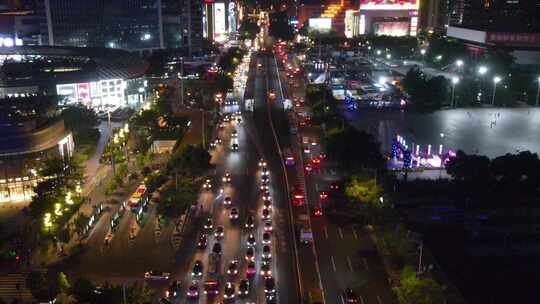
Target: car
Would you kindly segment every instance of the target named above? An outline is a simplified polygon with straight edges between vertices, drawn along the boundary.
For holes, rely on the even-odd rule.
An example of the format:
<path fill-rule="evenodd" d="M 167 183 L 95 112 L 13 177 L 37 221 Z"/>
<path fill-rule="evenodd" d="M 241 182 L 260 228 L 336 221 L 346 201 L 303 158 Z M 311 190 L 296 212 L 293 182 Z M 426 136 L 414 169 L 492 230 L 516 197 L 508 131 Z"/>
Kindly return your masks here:
<path fill-rule="evenodd" d="M 238 137 L 238 133 L 237 130 L 233 130 L 231 134 L 232 139 L 233 138 L 237 138 Z"/>
<path fill-rule="evenodd" d="M 256 273 L 256 266 L 255 261 L 250 261 L 252 260 L 248 261 L 246 269 L 246 275 L 247 277 L 251 277 L 255 275 Z"/>
<path fill-rule="evenodd" d="M 262 157 L 259 161 L 258 166 L 261 167 L 266 167 L 267 165 L 267 163 L 265 159 L 263 158 Z"/>
<path fill-rule="evenodd" d="M 303 191 L 299 190 L 301 189 L 295 189 L 293 193 L 292 202 L 294 206 L 300 206 L 304 205 L 305 201 L 305 197 Z"/>
<path fill-rule="evenodd" d="M 314 167 L 316 167 L 320 165 L 321 163 L 321 159 L 319 157 L 315 157 L 313 158 L 312 158 L 311 162 Z"/>
<path fill-rule="evenodd" d="M 273 100 L 274 99 L 276 98 L 276 93 L 274 91 L 270 90 L 268 92 L 268 97 Z"/>
<path fill-rule="evenodd" d="M 238 151 L 239 147 L 240 146 L 236 143 L 233 143 L 231 146 L 232 151 Z"/>
<path fill-rule="evenodd" d="M 330 186 L 329 187 L 330 190 L 334 191 L 338 191 L 340 188 L 339 184 L 336 182 L 331 182 Z"/>
<path fill-rule="evenodd" d="M 214 296 L 219 294 L 219 282 L 216 280 L 207 280 L 204 284 L 204 294 L 211 296 Z"/>
<path fill-rule="evenodd" d="M 267 232 L 264 232 L 263 235 L 262 239 L 262 243 L 265 245 L 267 245 L 271 244 L 271 234 Z"/>
<path fill-rule="evenodd" d="M 214 243 L 212 250 L 213 253 L 220 254 L 222 253 L 222 247 L 220 243 L 219 242 L 215 242 L 217 243 Z"/>
<path fill-rule="evenodd" d="M 254 248 L 252 247 L 248 247 L 246 251 L 245 259 L 248 261 L 254 261 L 255 258 L 254 253 Z"/>
<path fill-rule="evenodd" d="M 256 226 L 254 224 L 254 220 L 253 216 L 249 215 L 247 219 L 245 224 L 245 228 L 248 229 L 252 229 Z"/>
<path fill-rule="evenodd" d="M 192 276 L 195 277 L 200 277 L 203 275 L 203 271 L 204 269 L 202 261 L 198 260 L 196 260 L 192 270 Z"/>
<path fill-rule="evenodd" d="M 271 251 L 271 249 L 270 245 L 265 245 L 263 246 L 262 259 L 265 260 L 270 260 L 272 256 Z"/>
<path fill-rule="evenodd" d="M 222 178 L 222 182 L 225 183 L 230 183 L 231 181 L 231 177 L 230 173 L 225 173 L 225 174 Z"/>
<path fill-rule="evenodd" d="M 212 186 L 211 184 L 211 180 L 210 179 L 206 179 L 203 185 L 203 189 L 206 190 L 211 190 Z"/>
<path fill-rule="evenodd" d="M 165 291 L 165 296 L 166 298 L 177 297 L 179 294 L 181 285 L 179 281 L 175 280 L 173 280 L 170 285 L 169 285 Z"/>
<path fill-rule="evenodd" d="M 230 282 L 228 282 L 225 284 L 224 293 L 224 299 L 229 300 L 234 299 L 236 294 L 235 287 L 234 283 Z"/>
<path fill-rule="evenodd" d="M 345 303 L 358 303 L 358 298 L 357 296 L 351 288 L 346 288 L 344 291 L 344 295 Z"/>
<path fill-rule="evenodd" d="M 230 116 L 228 115 L 226 115 L 223 119 L 224 122 L 229 122 L 230 120 Z"/>
<path fill-rule="evenodd" d="M 257 63 L 257 67 L 258 69 L 262 68 L 263 65 L 261 63 Z"/>
<path fill-rule="evenodd" d="M 145 279 L 152 280 L 168 280 L 170 276 L 170 273 L 154 270 L 149 271 L 145 272 L 144 277 Z"/>
<path fill-rule="evenodd" d="M 226 206 L 227 207 L 232 205 L 232 201 L 231 197 L 228 196 L 224 198 L 223 202 L 224 206 Z"/>
<path fill-rule="evenodd" d="M 217 145 L 216 145 L 215 141 L 211 141 L 213 142 L 210 142 L 210 147 L 211 149 L 215 149 Z"/>
<path fill-rule="evenodd" d="M 310 164 L 306 164 L 304 170 L 305 168 L 305 172 L 309 174 L 310 173 L 313 171 L 313 166 Z"/>
<path fill-rule="evenodd" d="M 261 172 L 261 176 L 269 176 L 270 174 L 270 173 L 267 167 L 262 167 Z"/>
<path fill-rule="evenodd" d="M 217 227 L 216 228 L 214 233 L 214 237 L 218 239 L 222 238 L 224 235 L 224 230 L 223 226 L 219 226 Z"/>
<path fill-rule="evenodd" d="M 263 191 L 267 191 L 269 190 L 269 186 L 268 182 L 261 182 L 260 186 L 260 190 Z"/>
<path fill-rule="evenodd" d="M 262 199 L 265 200 L 270 200 L 271 198 L 270 192 L 268 191 L 264 191 L 262 195 Z"/>
<path fill-rule="evenodd" d="M 240 297 L 244 297 L 248 295 L 250 290 L 250 283 L 248 279 L 242 279 L 239 284 L 238 294 Z"/>
<path fill-rule="evenodd" d="M 271 268 L 269 263 L 263 263 L 260 270 L 260 275 L 264 278 L 270 277 L 272 274 Z"/>
<path fill-rule="evenodd" d="M 270 179 L 269 180 L 269 176 L 265 175 L 264 174 L 261 178 L 261 183 L 269 183 Z"/>
<path fill-rule="evenodd" d="M 232 208 L 230 211 L 229 216 L 230 220 L 235 220 L 239 218 L 239 212 L 237 208 Z"/>
<path fill-rule="evenodd" d="M 234 276 L 238 274 L 238 261 L 236 260 L 234 260 L 230 262 L 227 269 L 227 274 L 231 276 Z"/>
<path fill-rule="evenodd" d="M 270 200 L 264 200 L 263 203 L 263 208 L 266 209 L 270 209 L 272 208 L 272 204 Z"/>
<path fill-rule="evenodd" d="M 328 193 L 325 191 L 320 191 L 319 194 L 320 199 L 323 200 L 327 198 L 328 197 Z"/>
<path fill-rule="evenodd" d="M 252 234 L 251 233 L 248 237 L 247 241 L 247 245 L 251 247 L 256 245 L 256 239 L 254 235 Z"/>
<path fill-rule="evenodd" d="M 207 248 L 207 246 L 208 238 L 206 233 L 201 233 L 198 240 L 197 246 L 199 249 L 203 249 Z"/>
<path fill-rule="evenodd" d="M 262 212 L 262 219 L 265 220 L 269 220 L 271 215 L 270 209 L 263 209 Z"/>
<path fill-rule="evenodd" d="M 267 297 L 270 296 L 275 296 L 275 281 L 273 277 L 270 276 L 265 278 L 264 288 L 265 294 Z"/>
<path fill-rule="evenodd" d="M 309 154 L 311 151 L 309 146 L 305 146 L 303 150 L 303 151 L 305 154 Z M 304 124 L 305 126 L 305 123 Z"/>
<path fill-rule="evenodd" d="M 327 158 L 327 154 L 326 153 L 321 151 L 319 155 L 319 158 L 322 159 L 326 159 Z"/>
<path fill-rule="evenodd" d="M 196 281 L 195 281 L 191 283 L 187 290 L 186 295 L 189 299 L 197 299 L 199 296 L 199 288 Z"/>
<path fill-rule="evenodd" d="M 204 225 L 204 229 L 211 230 L 213 229 L 213 222 L 211 218 L 207 218 L 207 219 Z"/>
<path fill-rule="evenodd" d="M 313 211 L 314 216 L 321 216 L 323 215 L 323 211 L 321 207 L 315 207 L 314 206 Z"/>
<path fill-rule="evenodd" d="M 271 221 L 268 221 L 264 223 L 264 229 L 263 227 L 264 232 L 271 232 L 273 231 L 273 227 Z"/>

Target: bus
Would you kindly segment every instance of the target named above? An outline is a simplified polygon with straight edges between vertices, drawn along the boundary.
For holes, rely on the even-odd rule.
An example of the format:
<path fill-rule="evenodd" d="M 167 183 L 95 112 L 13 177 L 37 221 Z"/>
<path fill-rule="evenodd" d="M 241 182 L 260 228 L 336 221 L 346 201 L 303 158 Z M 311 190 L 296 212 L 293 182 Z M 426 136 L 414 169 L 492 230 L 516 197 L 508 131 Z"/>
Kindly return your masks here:
<path fill-rule="evenodd" d="M 145 184 L 141 184 L 135 191 L 127 202 L 127 204 L 131 209 L 133 211 L 137 211 L 140 207 L 144 207 L 148 203 L 149 197 Z"/>
<path fill-rule="evenodd" d="M 283 149 L 283 156 L 285 164 L 285 165 L 290 166 L 294 166 L 295 164 L 295 159 L 291 150 L 289 147 Z"/>

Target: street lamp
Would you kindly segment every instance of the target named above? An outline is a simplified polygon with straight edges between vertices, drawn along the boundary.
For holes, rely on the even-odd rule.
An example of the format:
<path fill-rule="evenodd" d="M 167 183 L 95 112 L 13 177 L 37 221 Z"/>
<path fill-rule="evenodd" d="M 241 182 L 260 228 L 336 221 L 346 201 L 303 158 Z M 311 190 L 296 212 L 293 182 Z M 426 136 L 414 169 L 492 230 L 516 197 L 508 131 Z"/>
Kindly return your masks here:
<path fill-rule="evenodd" d="M 425 49 L 421 49 L 420 52 L 422 56 L 422 61 L 425 62 L 425 58 L 426 50 Z"/>
<path fill-rule="evenodd" d="M 382 76 L 379 78 L 379 84 L 384 85 L 386 82 L 386 77 Z"/>
<path fill-rule="evenodd" d="M 459 82 L 459 78 L 457 77 L 453 77 L 452 80 L 452 85 L 451 102 L 451 106 L 453 109 L 454 105 L 454 97 L 455 85 Z"/>
<path fill-rule="evenodd" d="M 386 59 L 390 60 L 391 58 L 391 54 L 387 54 L 386 57 Z"/>
<path fill-rule="evenodd" d="M 479 96 L 480 96 L 479 100 L 480 102 L 482 101 L 483 89 L 483 75 L 487 74 L 488 68 L 484 66 L 480 66 L 479 68 L 478 66 L 478 74 L 479 74 L 481 79 L 480 82 Z"/>
<path fill-rule="evenodd" d="M 461 59 L 457 59 L 455 63 L 458 68 L 458 72 L 461 72 L 461 67 L 462 67 L 464 63 Z"/>
<path fill-rule="evenodd" d="M 497 76 L 496 75 L 493 79 L 494 84 L 493 91 L 492 101 L 492 105 L 494 105 L 496 90 L 497 82 L 498 84 L 501 80 L 501 78 Z"/>
<path fill-rule="evenodd" d="M 536 106 L 537 108 L 539 104 L 540 88 L 540 75 L 537 80 L 538 84 L 538 87 L 536 97 Z"/>
<path fill-rule="evenodd" d="M 381 55 L 381 50 L 377 50 L 376 53 L 377 55 Z"/>

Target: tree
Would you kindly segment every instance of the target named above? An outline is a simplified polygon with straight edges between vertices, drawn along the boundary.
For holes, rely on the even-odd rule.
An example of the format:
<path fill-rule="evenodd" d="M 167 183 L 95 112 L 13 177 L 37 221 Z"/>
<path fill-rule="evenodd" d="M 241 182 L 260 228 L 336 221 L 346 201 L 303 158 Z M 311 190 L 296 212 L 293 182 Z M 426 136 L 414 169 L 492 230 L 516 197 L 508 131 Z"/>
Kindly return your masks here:
<path fill-rule="evenodd" d="M 210 163 L 211 157 L 207 150 L 199 145 L 190 145 L 176 151 L 171 158 L 168 164 L 168 169 L 173 170 L 177 172 L 182 172 L 185 174 L 193 176 L 199 176 L 204 173 L 212 167 Z"/>
<path fill-rule="evenodd" d="M 444 76 L 436 76 L 429 79 L 426 84 L 426 89 L 429 88 L 427 91 L 427 103 L 432 106 L 437 108 L 441 106 L 447 102 L 449 96 L 448 89 L 448 82 Z"/>
<path fill-rule="evenodd" d="M 95 292 L 95 287 L 92 282 L 85 278 L 79 278 L 73 285 L 71 291 L 71 295 L 76 299 L 78 303 L 94 303 L 96 295 Z"/>
<path fill-rule="evenodd" d="M 67 106 L 62 112 L 62 117 L 67 128 L 77 133 L 87 129 L 96 128 L 99 124 L 99 120 L 97 114 L 93 110 L 88 108 L 81 104 Z"/>
<path fill-rule="evenodd" d="M 356 201 L 363 203 L 372 203 L 376 202 L 382 193 L 382 189 L 377 185 L 375 180 L 370 178 L 361 178 L 355 175 L 356 176 L 351 176 L 345 187 L 345 193 L 351 200 Z"/>
<path fill-rule="evenodd" d="M 397 295 L 400 303 L 405 304 L 438 304 L 445 303 L 444 288 L 433 279 L 431 278 L 425 278 L 419 279 L 411 266 L 405 266 L 402 272 L 400 280 L 400 286 L 396 288 Z"/>
<path fill-rule="evenodd" d="M 257 23 L 252 20 L 248 18 L 244 18 L 239 28 L 240 36 L 242 40 L 249 39 L 254 39 L 259 32 L 260 28 L 257 24 Z"/>
<path fill-rule="evenodd" d="M 176 188 L 176 183 L 173 182 L 164 187 L 160 194 L 160 199 L 156 209 L 157 213 L 168 219 L 171 219 L 179 216 L 192 204 L 197 201 L 199 186 L 194 182 L 192 178 L 183 176 L 178 178 L 178 188 Z"/>
<path fill-rule="evenodd" d="M 128 292 L 127 299 L 128 303 L 135 304 L 151 304 L 155 295 L 146 282 L 140 283 L 138 282 L 129 287 Z"/>
<path fill-rule="evenodd" d="M 461 150 L 458 150 L 455 157 L 449 160 L 446 165 L 446 172 L 458 181 L 470 181 L 476 184 L 487 182 L 490 178 L 490 160 L 486 156 L 474 155 L 468 155 Z"/>
<path fill-rule="evenodd" d="M 67 293 L 71 288 L 71 286 L 65 273 L 63 272 L 59 272 L 58 275 L 58 283 L 60 292 L 65 293 Z"/>
<path fill-rule="evenodd" d="M 364 131 L 359 131 L 351 127 L 346 127 L 346 128 L 329 135 L 325 140 L 325 144 L 329 157 L 340 160 L 339 165 L 341 169 L 347 172 L 358 172 L 365 168 L 372 168 L 380 170 L 384 167 L 385 162 L 380 151 L 380 145 L 372 135 Z"/>

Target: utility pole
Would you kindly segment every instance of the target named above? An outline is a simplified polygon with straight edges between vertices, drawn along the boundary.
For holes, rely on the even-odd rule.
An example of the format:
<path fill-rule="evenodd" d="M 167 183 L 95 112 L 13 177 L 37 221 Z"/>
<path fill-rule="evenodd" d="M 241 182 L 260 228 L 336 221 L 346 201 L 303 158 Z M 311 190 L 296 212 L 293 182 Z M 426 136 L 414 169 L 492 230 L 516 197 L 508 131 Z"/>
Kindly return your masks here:
<path fill-rule="evenodd" d="M 205 114 L 204 109 L 201 110 L 202 118 L 202 128 L 201 132 L 202 138 L 202 143 L 203 149 L 206 149 L 205 131 Z"/>
<path fill-rule="evenodd" d="M 419 250 L 419 256 L 418 269 L 417 273 L 420 274 L 423 272 L 422 267 L 423 250 L 423 239 L 420 243 Z"/>
<path fill-rule="evenodd" d="M 126 293 L 126 288 L 125 284 L 126 283 L 122 284 L 123 301 L 124 304 L 127 304 Z"/>
<path fill-rule="evenodd" d="M 184 70 L 184 59 L 182 56 L 180 59 L 180 105 L 183 106 L 184 106 L 184 86 L 183 82 Z"/>

